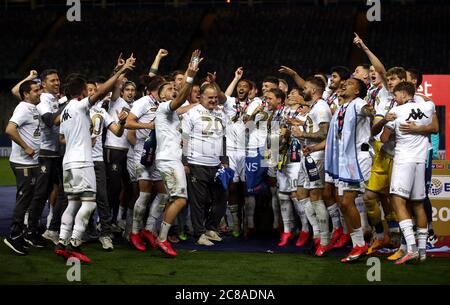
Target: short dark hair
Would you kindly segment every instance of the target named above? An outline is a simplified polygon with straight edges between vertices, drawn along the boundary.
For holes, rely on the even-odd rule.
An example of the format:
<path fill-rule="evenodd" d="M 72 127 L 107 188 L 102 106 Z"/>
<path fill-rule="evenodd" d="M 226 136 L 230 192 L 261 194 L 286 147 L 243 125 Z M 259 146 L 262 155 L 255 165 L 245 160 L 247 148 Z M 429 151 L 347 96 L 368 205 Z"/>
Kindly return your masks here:
<path fill-rule="evenodd" d="M 362 69 L 369 70 L 370 70 L 370 65 L 366 63 L 362 63 L 362 64 L 357 65 L 357 67 L 360 66 L 364 68 Z"/>
<path fill-rule="evenodd" d="M 86 85 L 90 84 L 96 86 L 97 86 L 95 81 L 91 79 L 90 79 L 86 81 Z"/>
<path fill-rule="evenodd" d="M 149 92 L 156 90 L 158 90 L 161 85 L 165 82 L 166 82 L 164 78 L 158 75 L 156 75 L 152 77 L 148 79 L 147 78 L 146 89 Z"/>
<path fill-rule="evenodd" d="M 410 73 L 411 77 L 412 78 L 416 80 L 416 87 L 418 87 L 422 84 L 423 80 L 423 75 L 421 71 L 417 69 L 413 68 L 408 68 L 407 71 L 408 72 Z"/>
<path fill-rule="evenodd" d="M 69 100 L 74 97 L 79 96 L 81 95 L 86 88 L 86 79 L 83 75 L 76 73 L 74 73 L 67 76 L 65 85 L 64 90 L 65 95 L 67 96 Z"/>
<path fill-rule="evenodd" d="M 391 67 L 386 73 L 386 77 L 388 77 L 395 74 L 396 75 L 397 75 L 399 79 L 405 79 L 406 81 L 406 72 L 404 68 L 402 67 Z"/>
<path fill-rule="evenodd" d="M 324 87 L 326 87 L 328 85 L 327 80 L 328 80 L 328 76 L 324 73 L 322 72 L 318 72 L 314 74 L 316 78 L 319 78 L 323 83 L 324 81 Z M 323 77 L 324 79 L 321 78 L 316 76 L 317 75 L 319 75 Z"/>
<path fill-rule="evenodd" d="M 336 66 L 331 68 L 331 73 L 337 73 L 341 79 L 342 80 L 346 80 L 350 78 L 351 78 L 351 73 L 347 67 L 341 66 Z"/>
<path fill-rule="evenodd" d="M 416 91 L 413 83 L 404 81 L 402 82 L 401 82 L 394 87 L 393 92 L 404 91 L 410 96 L 412 97 L 415 95 L 415 91 Z"/>
<path fill-rule="evenodd" d="M 314 76 L 311 76 L 306 79 L 306 82 L 310 82 L 311 83 L 318 89 L 322 92 L 325 90 L 325 85 L 322 79 Z"/>
<path fill-rule="evenodd" d="M 273 76 L 266 76 L 263 81 L 263 83 L 268 82 L 272 83 L 278 86 L 279 84 L 279 79 Z"/>
<path fill-rule="evenodd" d="M 361 80 L 356 78 L 352 78 L 357 81 L 359 88 L 359 94 L 357 96 L 362 99 L 364 99 L 366 97 L 367 93 L 367 85 Z"/>
<path fill-rule="evenodd" d="M 160 85 L 158 89 L 158 95 L 160 98 L 160 95 L 165 86 L 172 84 L 169 82 L 164 82 L 161 84 Z M 153 91 L 152 89 L 151 91 Z"/>
<path fill-rule="evenodd" d="M 237 85 L 242 82 L 246 82 L 249 86 L 250 88 L 250 90 L 254 88 L 254 83 L 251 81 L 247 79 L 242 79 L 238 81 Z"/>
<path fill-rule="evenodd" d="M 58 74 L 58 71 L 55 69 L 46 69 L 41 72 L 40 77 L 41 82 L 45 81 L 45 78 L 49 75 L 54 74 Z"/>
<path fill-rule="evenodd" d="M 176 75 L 180 74 L 184 75 L 185 73 L 185 71 L 180 70 L 176 70 L 172 72 L 171 75 L 174 80 L 176 76 Z"/>
<path fill-rule="evenodd" d="M 282 103 L 284 103 L 286 96 L 285 94 L 281 89 L 277 88 L 273 88 L 268 91 L 269 92 L 270 92 L 274 94 L 276 98 L 280 98 Z"/>
<path fill-rule="evenodd" d="M 39 85 L 36 81 L 30 80 L 26 80 L 28 81 L 24 81 L 19 87 L 19 93 L 22 100 L 26 99 L 25 98 L 24 94 L 26 93 L 30 93 L 31 91 L 31 86 L 34 85 Z"/>

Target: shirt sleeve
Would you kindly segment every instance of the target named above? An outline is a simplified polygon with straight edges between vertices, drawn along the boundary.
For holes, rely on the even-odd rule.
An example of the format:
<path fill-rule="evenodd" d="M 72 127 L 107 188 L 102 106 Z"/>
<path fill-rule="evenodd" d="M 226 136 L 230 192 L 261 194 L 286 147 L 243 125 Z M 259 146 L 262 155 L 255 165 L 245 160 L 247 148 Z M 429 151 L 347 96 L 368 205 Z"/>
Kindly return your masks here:
<path fill-rule="evenodd" d="M 248 115 L 252 115 L 255 110 L 260 104 L 258 101 L 253 101 L 248 107 L 246 113 Z"/>
<path fill-rule="evenodd" d="M 102 112 L 104 119 L 104 125 L 107 129 L 113 122 L 114 124 L 114 120 L 112 116 L 107 112 L 103 109 L 102 108 Z"/>
<path fill-rule="evenodd" d="M 26 110 L 21 103 L 15 109 L 12 116 L 9 121 L 14 123 L 19 127 L 25 124 L 27 120 L 26 114 Z"/>
<path fill-rule="evenodd" d="M 318 124 L 325 123 L 329 123 L 331 119 L 331 112 L 327 104 L 326 108 L 325 105 L 319 105 L 321 106 L 317 108 L 316 116 Z"/>
<path fill-rule="evenodd" d="M 51 107 L 52 102 L 50 98 L 46 95 L 41 95 L 40 100 L 40 102 L 36 107 L 40 115 L 42 116 L 47 113 L 53 113 L 52 106 Z"/>
<path fill-rule="evenodd" d="M 139 100 L 134 103 L 132 108 L 130 112 L 132 113 L 139 119 L 144 113 L 143 109 L 144 109 L 142 101 Z"/>

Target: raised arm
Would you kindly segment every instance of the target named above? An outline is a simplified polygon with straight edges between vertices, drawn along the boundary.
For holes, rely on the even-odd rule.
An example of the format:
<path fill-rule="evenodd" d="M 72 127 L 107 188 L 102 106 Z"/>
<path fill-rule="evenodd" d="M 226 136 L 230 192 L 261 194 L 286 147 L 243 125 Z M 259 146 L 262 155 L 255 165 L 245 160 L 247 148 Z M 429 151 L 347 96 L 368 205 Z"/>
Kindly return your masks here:
<path fill-rule="evenodd" d="M 364 51 L 377 72 L 379 73 L 382 78 L 384 84 L 386 85 L 386 70 L 383 64 L 382 63 L 374 53 L 367 47 L 362 39 L 355 33 L 355 37 L 353 41 L 355 45 L 356 45 Z"/>
<path fill-rule="evenodd" d="M 114 84 L 114 88 L 113 88 L 111 97 L 111 101 L 114 102 L 120 97 L 120 93 L 122 89 L 123 85 L 126 81 L 128 79 L 126 79 L 124 74 L 121 74 L 118 78 Z"/>
<path fill-rule="evenodd" d="M 195 76 L 198 71 L 198 67 L 203 58 L 200 58 L 201 52 L 200 50 L 195 50 L 192 54 L 186 73 L 186 77 L 182 87 L 179 93 L 175 99 L 170 102 L 170 109 L 175 112 L 186 100 L 191 91 L 192 86 L 193 82 Z"/>
<path fill-rule="evenodd" d="M 11 90 L 11 93 L 20 100 L 21 100 L 20 94 L 19 91 L 20 85 L 24 82 L 28 80 L 32 80 L 39 76 L 36 70 L 31 70 L 28 76 L 15 85 Z"/>
<path fill-rule="evenodd" d="M 209 83 L 215 87 L 218 93 L 218 102 L 221 106 L 222 105 L 226 102 L 227 98 L 216 81 L 216 72 L 212 73 L 208 72 L 207 75 L 207 79 Z"/>
<path fill-rule="evenodd" d="M 281 66 L 278 72 L 285 74 L 291 77 L 299 88 L 303 89 L 305 85 L 305 80 L 294 70 L 286 66 Z"/>
<path fill-rule="evenodd" d="M 157 54 L 150 68 L 148 76 L 152 77 L 156 75 L 157 75 L 158 70 L 161 59 L 167 56 L 168 55 L 168 51 L 164 49 L 160 49 Z"/>
<path fill-rule="evenodd" d="M 99 86 L 98 87 L 96 93 L 89 97 L 89 101 L 91 105 L 93 105 L 112 89 L 113 86 L 121 74 L 125 73 L 127 70 L 131 70 L 135 67 L 134 64 L 136 60 L 133 56 L 133 54 L 131 54 L 131 55 L 126 61 L 124 65 L 110 78 L 104 83 Z"/>
<path fill-rule="evenodd" d="M 235 72 L 235 76 L 234 78 L 227 88 L 225 92 L 225 95 L 228 96 L 232 96 L 233 93 L 237 84 L 242 77 L 243 73 L 244 72 L 242 67 L 239 67 Z"/>

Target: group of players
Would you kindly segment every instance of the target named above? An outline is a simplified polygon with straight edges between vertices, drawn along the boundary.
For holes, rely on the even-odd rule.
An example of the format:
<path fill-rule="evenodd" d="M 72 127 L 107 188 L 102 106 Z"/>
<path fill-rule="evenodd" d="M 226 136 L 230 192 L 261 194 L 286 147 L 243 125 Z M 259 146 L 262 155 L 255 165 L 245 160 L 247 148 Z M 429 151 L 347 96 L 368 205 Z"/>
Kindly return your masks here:
<path fill-rule="evenodd" d="M 10 234 L 3 242 L 15 252 L 25 255 L 29 246 L 44 247 L 47 239 L 56 243 L 55 253 L 67 257 L 74 256 L 85 262 L 91 261 L 80 248 L 89 225 L 98 222 L 99 238 L 104 250 L 113 250 L 113 227 L 121 224 L 125 236 L 136 250 L 145 251 L 148 246 L 159 249 L 169 256 L 177 256 L 169 240 L 172 225 L 178 223 L 179 237 L 184 240 L 186 227 L 191 227 L 194 240 L 198 245 L 211 246 L 222 240 L 220 227 L 228 212 L 232 236 L 251 236 L 255 229 L 254 218 L 258 195 L 270 190 L 274 229 L 282 228 L 278 246 L 283 247 L 299 233 L 295 245 L 301 247 L 313 241 L 315 255 L 320 257 L 335 248 L 341 248 L 351 241 L 352 249 L 341 262 L 354 261 L 383 247 L 392 246 L 391 233 L 394 222 L 402 233 L 402 242 L 397 251 L 388 258 L 398 264 L 426 259 L 426 243 L 431 223 L 431 209 L 426 190 L 426 168 L 430 168 L 430 134 L 438 132 L 438 124 L 433 101 L 415 92 L 423 78 L 418 70 L 395 67 L 387 70 L 355 33 L 354 44 L 366 53 L 372 65 L 359 65 L 352 75 L 346 67 L 332 67 L 330 78 L 320 73 L 305 79 L 289 67 L 283 66 L 278 71 L 292 77 L 297 87 L 289 91 L 286 81 L 270 76 L 263 80 L 261 97 L 255 83 L 243 77 L 243 68 L 236 69 L 234 78 L 224 92 L 217 86 L 215 73 L 209 73 L 202 83 L 193 82 L 202 59 L 199 50 L 194 51 L 186 71 L 176 71 L 170 76 L 158 76 L 159 63 L 169 53 L 161 48 L 144 80 L 146 87 L 139 99 L 136 85 L 125 77 L 126 70 L 133 70 L 136 59 L 131 55 L 126 61 L 120 56 L 112 76 L 104 82 L 87 81 L 79 74 L 70 74 L 61 88 L 57 70 L 45 70 L 37 83 L 35 70 L 11 90 L 21 99 L 6 129 L 13 142 L 10 164 L 16 176 L 17 193 Z M 52 204 L 47 229 L 41 237 L 38 226 L 47 199 Z M 374 230 L 370 246 L 365 239 Z M 91 217 L 96 209 L 99 218 Z M 240 195 L 245 193 L 242 206 Z"/>

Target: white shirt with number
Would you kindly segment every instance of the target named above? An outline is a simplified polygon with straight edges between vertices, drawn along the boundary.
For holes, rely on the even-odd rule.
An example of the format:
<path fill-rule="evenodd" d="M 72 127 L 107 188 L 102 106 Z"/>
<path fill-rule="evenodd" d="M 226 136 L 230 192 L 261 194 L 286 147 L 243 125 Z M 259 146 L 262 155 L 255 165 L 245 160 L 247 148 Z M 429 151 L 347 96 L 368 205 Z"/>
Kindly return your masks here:
<path fill-rule="evenodd" d="M 203 105 L 199 104 L 188 111 L 184 117 L 182 123 L 182 127 L 184 138 L 187 138 L 186 148 L 183 144 L 184 153 L 187 157 L 188 163 L 207 166 L 217 166 L 220 162 L 220 158 L 223 154 L 223 140 L 225 129 L 225 123 L 226 119 L 223 111 L 217 110 L 208 110 Z"/>
<path fill-rule="evenodd" d="M 26 151 L 12 140 L 12 148 L 9 160 L 14 163 L 26 165 L 34 165 L 38 164 L 38 157 L 40 145 L 41 133 L 40 129 L 41 125 L 39 113 L 36 106 L 30 103 L 22 101 L 16 107 L 9 121 L 16 124 L 18 132 L 21 138 L 35 153 L 33 157 L 31 157 L 24 152 Z"/>
<path fill-rule="evenodd" d="M 384 127 L 392 129 L 395 134 L 396 140 L 394 162 L 401 163 L 417 162 L 418 163 L 425 163 L 429 146 L 429 142 L 427 137 L 419 134 L 413 134 L 403 133 L 398 129 L 402 123 L 410 122 L 414 122 L 418 125 L 429 125 L 432 121 L 432 117 L 435 111 L 434 103 L 426 103 L 409 102 L 402 105 L 392 108 L 390 112 L 394 113 L 397 116 L 395 120 L 387 123 Z"/>
<path fill-rule="evenodd" d="M 92 150 L 93 161 L 103 161 L 103 149 L 102 138 L 103 128 L 108 128 L 114 121 L 112 117 L 105 109 L 101 107 L 102 102 L 100 102 L 90 108 L 91 128 L 91 138 L 94 139 L 95 137 L 95 144 Z"/>
<path fill-rule="evenodd" d="M 80 101 L 76 99 L 71 100 L 66 106 L 61 114 L 61 118 L 60 133 L 64 136 L 66 143 L 66 151 L 63 160 L 63 169 L 65 170 L 90 166 L 93 166 L 92 150 L 90 129 L 91 123 L 89 112 L 89 108 L 91 107 L 88 96 Z"/>
<path fill-rule="evenodd" d="M 54 125 L 50 128 L 43 123 L 41 127 L 41 141 L 40 148 L 43 150 L 47 150 L 57 152 L 59 148 L 59 126 Z M 48 93 L 42 93 L 40 96 L 40 103 L 36 107 L 41 117 L 45 114 L 48 113 L 52 114 L 55 113 L 59 110 L 59 105 L 58 98 L 52 94 Z"/>

